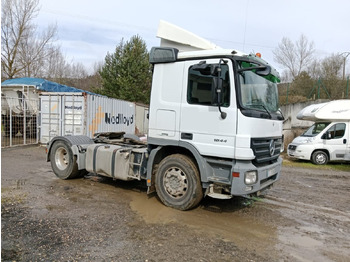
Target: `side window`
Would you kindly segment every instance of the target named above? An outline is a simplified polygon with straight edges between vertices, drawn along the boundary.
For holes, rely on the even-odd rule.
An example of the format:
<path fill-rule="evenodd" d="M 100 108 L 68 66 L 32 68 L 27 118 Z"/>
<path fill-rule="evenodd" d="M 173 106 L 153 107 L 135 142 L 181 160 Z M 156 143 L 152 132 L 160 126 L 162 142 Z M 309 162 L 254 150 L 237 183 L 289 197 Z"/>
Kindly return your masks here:
<path fill-rule="evenodd" d="M 207 74 L 203 74 L 197 70 L 193 70 L 191 66 L 189 69 L 188 81 L 187 94 L 187 101 L 189 104 L 204 105 L 210 106 L 214 104 L 212 104 L 212 80 L 214 76 Z M 230 88 L 229 69 L 228 65 L 221 65 L 222 71 L 221 73 L 223 86 L 222 94 L 223 92 L 223 102 L 222 107 L 228 107 L 230 103 Z"/>
<path fill-rule="evenodd" d="M 337 124 L 331 127 L 328 131 L 330 135 L 331 140 L 332 139 L 336 139 L 341 138 L 343 137 L 345 133 L 345 129 L 346 127 L 344 123 L 339 123 L 341 124 Z"/>

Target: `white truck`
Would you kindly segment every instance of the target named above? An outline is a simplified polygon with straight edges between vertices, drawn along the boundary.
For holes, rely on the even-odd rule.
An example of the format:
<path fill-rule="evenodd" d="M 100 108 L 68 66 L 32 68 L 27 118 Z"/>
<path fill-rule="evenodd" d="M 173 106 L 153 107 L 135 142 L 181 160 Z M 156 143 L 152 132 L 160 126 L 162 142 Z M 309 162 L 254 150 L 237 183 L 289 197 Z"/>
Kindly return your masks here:
<path fill-rule="evenodd" d="M 135 137 L 121 134 L 105 133 L 98 134 L 94 139 L 84 136 L 74 136 L 56 137 L 48 145 L 47 161 L 51 161 L 53 172 L 60 178 L 65 179 L 82 176 L 86 171 L 121 180 L 145 180 L 148 187 L 148 193 L 156 192 L 160 199 L 165 205 L 181 210 L 187 210 L 196 207 L 204 196 L 226 199 L 236 196 L 249 196 L 258 194 L 273 185 L 280 178 L 281 162 L 280 153 L 283 149 L 282 126 L 283 116 L 279 110 L 277 84 L 279 77 L 275 69 L 262 59 L 254 55 L 247 55 L 235 50 L 217 49 L 179 52 L 178 48 L 161 46 L 152 48 L 150 55 L 150 62 L 153 66 L 153 77 L 149 117 L 149 128 L 147 145 Z"/>
<path fill-rule="evenodd" d="M 328 163 L 328 161 L 350 161 L 350 100 L 336 100 L 330 102 L 311 105 L 305 108 L 298 113 L 297 118 L 303 120 L 314 121 L 314 124 L 300 136 L 295 138 L 288 146 L 287 152 L 290 157 L 306 160 L 310 160 L 317 165 L 323 165 Z"/>

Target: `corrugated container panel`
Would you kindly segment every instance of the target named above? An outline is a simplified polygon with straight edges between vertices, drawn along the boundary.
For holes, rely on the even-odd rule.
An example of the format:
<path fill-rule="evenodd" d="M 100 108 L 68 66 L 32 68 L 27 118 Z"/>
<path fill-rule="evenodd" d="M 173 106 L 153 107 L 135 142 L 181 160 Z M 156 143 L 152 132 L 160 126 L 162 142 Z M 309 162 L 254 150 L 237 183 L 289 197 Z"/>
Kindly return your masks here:
<path fill-rule="evenodd" d="M 87 111 L 86 124 L 87 136 L 92 137 L 95 133 L 102 132 L 116 132 L 135 133 L 135 104 L 130 102 L 125 101 L 116 99 L 99 96 L 91 95 L 87 95 Z"/>
<path fill-rule="evenodd" d="M 136 104 L 135 107 L 135 133 L 138 135 L 143 135 L 148 134 L 148 125 L 149 120 L 148 116 L 149 112 L 149 108 L 148 107 L 144 105 Z"/>
<path fill-rule="evenodd" d="M 95 133 L 102 132 L 122 132 L 135 134 L 135 104 L 130 102 L 116 99 L 82 93 L 42 93 L 40 97 L 41 112 L 40 117 L 41 128 L 40 131 L 40 143 L 48 143 L 54 136 L 75 135 L 85 135 L 92 138 Z"/>

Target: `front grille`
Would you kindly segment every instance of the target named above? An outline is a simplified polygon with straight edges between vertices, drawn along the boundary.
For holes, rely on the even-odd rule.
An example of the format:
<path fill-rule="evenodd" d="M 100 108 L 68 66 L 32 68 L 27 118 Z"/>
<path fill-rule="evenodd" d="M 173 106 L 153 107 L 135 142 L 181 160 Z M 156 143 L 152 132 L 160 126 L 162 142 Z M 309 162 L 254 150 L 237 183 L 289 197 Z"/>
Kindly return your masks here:
<path fill-rule="evenodd" d="M 271 164 L 276 162 L 280 154 L 280 152 L 282 145 L 282 138 L 252 138 L 251 141 L 251 147 L 254 153 L 255 157 L 254 161 L 253 159 L 253 164 L 257 166 L 262 166 Z M 272 150 L 273 148 L 273 143 L 274 145 L 274 150 Z"/>

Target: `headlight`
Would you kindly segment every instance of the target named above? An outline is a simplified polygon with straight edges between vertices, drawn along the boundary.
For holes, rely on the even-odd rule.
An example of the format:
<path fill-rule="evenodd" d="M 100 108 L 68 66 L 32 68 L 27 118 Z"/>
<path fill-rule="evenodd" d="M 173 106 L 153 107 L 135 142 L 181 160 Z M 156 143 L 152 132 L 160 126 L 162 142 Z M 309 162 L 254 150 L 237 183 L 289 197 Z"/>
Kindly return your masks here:
<path fill-rule="evenodd" d="M 245 173 L 245 184 L 249 185 L 253 184 L 257 182 L 257 171 L 248 171 L 246 172 Z"/>

